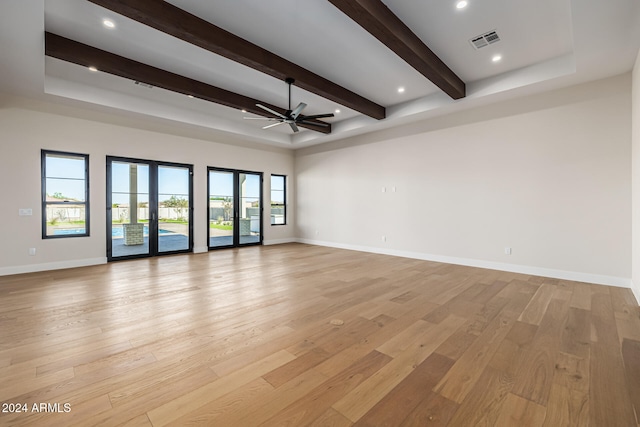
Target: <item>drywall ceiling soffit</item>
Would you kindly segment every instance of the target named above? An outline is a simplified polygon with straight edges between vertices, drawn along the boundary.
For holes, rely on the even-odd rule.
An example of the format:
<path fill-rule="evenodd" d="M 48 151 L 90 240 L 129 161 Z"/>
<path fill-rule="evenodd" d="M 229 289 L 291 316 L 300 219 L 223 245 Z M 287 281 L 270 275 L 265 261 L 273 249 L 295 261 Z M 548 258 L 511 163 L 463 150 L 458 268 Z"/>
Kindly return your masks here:
<path fill-rule="evenodd" d="M 371 122 L 370 120 L 366 120 L 366 117 L 356 116 L 358 120 L 353 120 L 348 123 L 347 127 L 355 128 L 357 129 L 368 126 Z M 129 16 L 130 16 L 136 20 L 140 20 L 139 16 L 137 16 L 141 14 L 135 12 L 140 10 L 139 9 L 135 9 L 145 6 L 146 2 L 137 2 L 135 8 L 132 10 L 126 10 L 125 12 L 129 14 Z M 348 28 L 349 40 L 352 40 L 353 38 L 350 33 L 352 31 L 355 29 L 356 31 L 359 30 L 348 18 L 344 17 L 342 18 L 346 21 L 342 25 L 343 28 Z M 189 28 L 195 25 L 197 27 L 196 22 L 204 23 L 205 27 L 209 28 L 212 26 L 206 22 L 208 21 L 206 21 L 200 20 L 193 15 L 185 12 L 182 13 L 186 13 L 187 18 L 190 17 L 189 19 L 195 19 L 194 24 L 193 22 L 194 25 L 188 25 Z M 167 20 L 161 16 L 155 20 L 153 24 L 157 27 L 158 27 L 165 24 L 170 26 L 170 22 L 169 24 L 164 23 L 163 19 Z M 169 4 L 165 5 L 170 7 L 171 10 L 168 10 L 165 12 L 169 13 L 169 12 L 173 13 L 182 9 L 177 9 Z M 299 137 L 302 135 L 296 135 L 291 137 L 292 141 L 292 142 L 301 141 L 303 140 Z M 306 34 L 303 32 L 296 31 L 292 36 L 296 38 L 300 37 L 300 36 Z M 191 12 L 194 12 L 199 15 L 203 15 L 206 16 L 206 11 L 195 11 L 191 10 Z M 176 28 L 168 30 L 168 31 L 173 33 L 174 35 L 180 32 L 180 30 Z M 131 45 L 130 41 L 132 40 L 136 40 L 138 38 L 134 36 L 135 37 L 127 37 L 128 45 Z M 371 35 L 366 35 L 361 34 L 358 36 L 362 38 L 371 39 Z M 145 10 L 143 15 L 146 17 L 147 21 L 145 22 L 149 23 L 148 19 L 149 21 L 148 15 L 149 11 Z M 308 140 L 315 138 L 309 134 L 303 136 Z M 343 121 L 348 119 L 347 115 L 345 114 L 346 115 L 341 115 L 340 117 Z M 362 49 L 358 48 L 358 51 L 367 50 L 367 51 L 371 51 L 372 50 L 371 46 L 366 49 Z M 329 4 L 324 4 L 324 8 L 327 8 L 332 9 L 331 5 Z M 434 93 L 434 90 L 430 88 L 425 94 Z M 374 42 L 372 43 L 376 44 L 380 44 L 374 40 L 368 40 L 368 43 Z M 180 50 L 181 54 L 183 50 L 180 48 L 176 48 L 178 49 L 168 49 L 171 51 L 176 50 Z M 403 74 L 406 70 L 405 71 L 404 69 L 402 73 L 390 73 L 388 74 L 394 75 L 399 74 Z M 203 42 L 202 40 L 198 42 L 198 44 L 203 45 L 205 44 L 206 40 Z M 217 19 L 221 15 L 217 12 L 214 18 Z M 377 57 L 377 55 L 364 55 L 367 57 Z M 243 39 L 234 38 L 233 40 L 237 42 Z M 331 19 L 332 23 L 334 22 L 335 17 L 334 15 Z M 104 2 L 109 2 L 109 0 L 100 0 L 98 1 Z M 392 61 L 386 60 L 384 62 L 385 64 Z M 410 68 L 405 63 L 404 68 Z M 268 33 L 264 33 L 261 35 L 267 34 L 271 34 L 271 32 L 266 32 Z M 157 38 L 155 34 L 155 32 L 153 38 Z M 181 36 L 179 39 L 186 38 Z M 133 34 L 136 34 L 135 31 L 132 31 Z M 212 19 L 211 18 L 207 16 L 208 17 L 210 21 Z M 97 14 L 100 12 L 93 12 Z M 376 48 L 379 48 L 380 46 L 376 46 Z M 99 7 L 98 10 L 102 10 Z M 341 18 L 341 14 L 338 13 Z M 77 24 L 77 22 L 79 20 L 75 20 Z M 159 20 L 160 24 L 157 24 Z M 144 37 L 140 38 L 144 40 Z M 191 45 L 194 43 L 188 43 Z M 348 71 L 347 74 L 351 74 Z M 128 25 L 129 24 L 125 22 L 125 24 L 127 24 Z M 364 31 L 359 32 L 364 33 Z M 399 60 L 397 60 L 401 62 L 403 61 Z M 323 111 L 327 111 L 325 110 L 320 110 Z M 59 3 L 61 2 L 57 2 L 55 3 Z M 106 5 L 106 3 L 102 4 Z M 76 9 L 74 9 L 75 13 Z M 380 68 L 379 66 L 376 68 Z M 224 30 L 220 30 L 223 31 L 224 33 Z M 385 47 L 381 45 L 382 46 L 380 47 Z M 182 6 L 182 4 L 179 5 Z M 121 10 L 118 11 L 121 12 Z M 387 50 L 386 47 L 385 50 Z M 309 104 L 311 104 L 310 101 Z M 118 3 L 121 4 L 123 3 Z M 188 20 L 186 21 L 189 22 Z M 138 30 L 140 29 L 135 29 Z M 254 46 L 256 45 L 251 45 Z M 147 52 L 142 52 L 145 53 Z M 367 73 L 362 73 L 365 74 Z M 225 87 L 227 86 L 222 86 Z"/>
<path fill-rule="evenodd" d="M 448 2 L 425 2 L 414 0 L 384 0 L 385 4 L 410 30 L 467 83 L 467 97 L 457 101 L 451 99 L 378 40 L 326 0 L 306 0 L 303 8 L 294 0 L 217 0 L 213 3 L 194 0 L 167 0 L 172 4 L 309 70 L 386 108 L 386 119 L 376 120 L 298 87 L 293 87 L 293 103 L 303 101 L 309 104 L 306 113 L 317 114 L 340 109 L 341 113 L 329 121 L 333 128 L 330 136 L 308 130 L 293 135 L 285 129 L 262 131 L 260 121 L 244 121 L 241 111 L 156 88 L 149 90 L 134 85 L 132 81 L 103 73 L 91 73 L 82 67 L 44 56 L 44 30 L 151 66 L 274 105 L 287 106 L 287 90 L 284 82 L 119 15 L 84 0 L 3 0 L 0 4 L 0 47 L 2 51 L 0 91 L 50 98 L 47 94 L 80 100 L 83 109 L 93 104 L 163 119 L 208 128 L 294 148 L 309 146 L 465 109 L 507 98 L 521 96 L 629 71 L 638 52 L 637 3 L 626 0 L 599 2 L 544 0 L 537 2 L 510 2 L 502 0 L 470 1 L 466 11 L 459 12 Z M 468 43 L 471 37 L 493 29 L 498 31 L 502 41 L 477 51 Z M 102 28 L 101 21 L 105 18 L 115 19 L 117 28 L 113 31 Z M 491 55 L 501 53 L 504 59 L 498 64 L 491 62 Z M 401 94 L 396 91 L 401 84 L 407 90 Z"/>

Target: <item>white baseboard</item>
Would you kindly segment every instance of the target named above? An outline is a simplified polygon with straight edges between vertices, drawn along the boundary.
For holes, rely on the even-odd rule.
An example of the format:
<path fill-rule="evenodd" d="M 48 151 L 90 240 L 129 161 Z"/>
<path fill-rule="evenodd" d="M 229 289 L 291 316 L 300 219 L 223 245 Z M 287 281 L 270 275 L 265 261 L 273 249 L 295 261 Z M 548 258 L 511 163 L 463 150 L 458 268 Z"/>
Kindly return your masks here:
<path fill-rule="evenodd" d="M 301 243 L 374 253 L 431 261 L 482 268 L 575 281 L 628 288 L 630 288 L 640 305 L 640 284 L 634 284 L 630 278 L 601 275 L 544 268 L 454 257 L 406 251 L 390 250 L 379 248 L 355 245 L 351 245 L 307 239 L 278 239 L 263 241 L 263 245 L 273 245 L 297 242 Z M 96 258 L 8 267 L 0 267 L 0 276 L 19 274 L 98 265 L 107 263 L 107 257 Z M 208 247 L 197 247 L 192 251 L 198 253 L 208 252 Z"/>
<path fill-rule="evenodd" d="M 298 242 L 321 246 L 325 246 L 351 250 L 396 256 L 452 264 L 511 272 L 566 280 L 627 288 L 631 288 L 640 303 L 640 293 L 637 289 L 633 289 L 631 279 L 622 277 L 610 276 L 537 267 L 480 260 L 454 257 L 407 251 L 391 250 L 380 248 L 354 245 L 350 245 L 306 239 L 297 239 Z"/>
<path fill-rule="evenodd" d="M 640 283 L 633 283 L 632 281 L 631 285 L 631 289 L 639 305 L 640 305 Z"/>
<path fill-rule="evenodd" d="M 107 264 L 107 257 L 99 257 L 101 258 L 96 258 L 76 260 L 27 265 L 8 267 L 0 268 L 0 276 L 19 274 L 53 270 L 90 266 L 94 265 Z"/>
<path fill-rule="evenodd" d="M 294 238 L 288 238 L 286 239 L 277 239 L 265 240 L 263 241 L 263 245 L 267 246 L 269 245 L 273 245 L 290 243 L 294 243 L 299 242 L 299 240 Z"/>

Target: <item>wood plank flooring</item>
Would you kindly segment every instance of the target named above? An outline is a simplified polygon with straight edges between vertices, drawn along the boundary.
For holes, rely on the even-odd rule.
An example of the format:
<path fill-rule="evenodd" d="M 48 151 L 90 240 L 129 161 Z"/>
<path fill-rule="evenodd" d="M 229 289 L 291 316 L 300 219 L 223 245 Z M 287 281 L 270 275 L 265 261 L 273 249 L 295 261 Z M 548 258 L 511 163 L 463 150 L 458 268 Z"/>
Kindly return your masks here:
<path fill-rule="evenodd" d="M 640 310 L 630 290 L 301 244 L 289 244 L 121 262 L 100 266 L 0 277 L 0 425 L 59 426 L 477 426 L 640 426 Z"/>

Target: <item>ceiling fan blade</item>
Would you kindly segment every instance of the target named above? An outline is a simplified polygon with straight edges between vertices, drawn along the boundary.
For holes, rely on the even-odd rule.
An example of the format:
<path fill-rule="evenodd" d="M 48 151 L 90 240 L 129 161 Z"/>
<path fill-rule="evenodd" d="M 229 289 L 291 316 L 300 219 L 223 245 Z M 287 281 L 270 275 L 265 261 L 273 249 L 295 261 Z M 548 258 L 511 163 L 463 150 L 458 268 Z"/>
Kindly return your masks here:
<path fill-rule="evenodd" d="M 325 114 L 321 114 L 305 116 L 301 119 L 306 120 L 314 119 L 325 118 L 334 117 L 334 114 L 332 113 L 329 113 Z"/>
<path fill-rule="evenodd" d="M 280 125 L 284 123 L 283 121 L 278 121 L 280 122 L 275 123 L 262 127 L 262 129 L 266 129 Z"/>
<path fill-rule="evenodd" d="M 295 120 L 298 116 L 307 105 L 307 104 L 304 103 L 302 102 L 290 113 L 290 117 L 294 118 Z"/>
<path fill-rule="evenodd" d="M 286 119 L 287 117 L 265 106 L 261 104 L 256 104 L 256 106 L 276 116 L 281 118 Z"/>
<path fill-rule="evenodd" d="M 259 117 L 243 117 L 243 119 L 248 120 L 267 120 L 271 121 L 280 120 L 282 119 L 277 118 Z"/>
<path fill-rule="evenodd" d="M 299 130 L 295 123 L 293 122 L 289 122 L 289 124 L 291 128 L 294 132 L 299 132 Z"/>
<path fill-rule="evenodd" d="M 305 120 L 300 120 L 296 122 L 299 124 L 304 124 L 314 126 L 324 127 L 328 127 L 329 125 L 328 123 L 318 122 L 309 121 Z"/>

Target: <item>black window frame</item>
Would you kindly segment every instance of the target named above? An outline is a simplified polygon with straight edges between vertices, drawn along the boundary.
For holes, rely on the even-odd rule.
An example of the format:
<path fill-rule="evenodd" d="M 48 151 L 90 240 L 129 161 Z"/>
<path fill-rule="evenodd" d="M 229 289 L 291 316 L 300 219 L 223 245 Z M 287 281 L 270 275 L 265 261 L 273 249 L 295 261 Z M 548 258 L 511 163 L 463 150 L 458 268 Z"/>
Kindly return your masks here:
<path fill-rule="evenodd" d="M 271 210 L 274 206 L 277 207 L 282 207 L 283 212 L 284 223 L 273 223 L 269 225 L 274 226 L 278 226 L 287 225 L 288 220 L 287 211 L 287 175 L 279 174 L 271 174 L 270 187 L 270 210 L 269 214 L 271 219 Z M 282 192 L 283 194 L 282 199 L 282 203 L 274 204 L 272 198 L 273 190 L 272 186 L 274 177 L 282 178 L 283 182 L 283 187 Z"/>
<path fill-rule="evenodd" d="M 41 149 L 41 205 L 42 239 L 54 239 L 65 238 L 86 237 L 90 237 L 90 207 L 89 198 L 90 194 L 89 175 L 89 154 L 76 153 L 70 152 Z M 49 155 L 55 156 L 74 157 L 84 160 L 84 184 L 85 196 L 83 202 L 69 200 L 55 201 L 47 201 L 47 187 L 46 183 L 47 179 L 46 160 Z M 80 233 L 53 235 L 47 235 L 47 207 L 52 206 L 59 205 L 63 206 L 68 204 L 83 205 L 85 214 L 85 233 Z"/>

